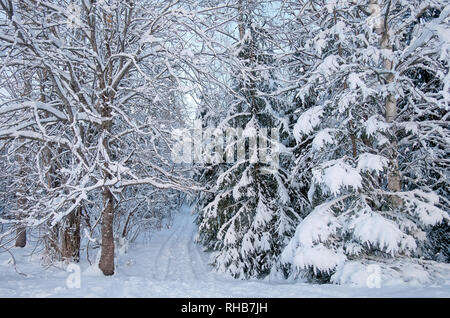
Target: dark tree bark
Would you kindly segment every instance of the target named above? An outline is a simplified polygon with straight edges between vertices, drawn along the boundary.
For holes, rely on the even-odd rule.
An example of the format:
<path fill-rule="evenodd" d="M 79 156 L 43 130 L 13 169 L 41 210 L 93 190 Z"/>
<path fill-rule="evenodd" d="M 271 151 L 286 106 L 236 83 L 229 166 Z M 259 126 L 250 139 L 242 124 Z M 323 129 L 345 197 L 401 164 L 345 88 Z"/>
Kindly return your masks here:
<path fill-rule="evenodd" d="M 113 226 L 114 216 L 115 212 L 114 197 L 109 186 L 104 186 L 102 193 L 104 208 L 102 212 L 102 225 L 101 229 L 102 235 L 101 256 L 99 266 L 105 276 L 113 275 L 115 266 L 114 262 L 115 242 L 114 243 Z M 109 137 L 111 133 L 112 124 L 112 120 L 106 120 L 102 122 L 103 146 L 105 152 L 108 159 L 112 157 L 109 144 Z M 111 108 L 109 105 L 109 101 L 113 99 L 113 96 L 103 95 L 103 104 L 101 109 L 101 113 L 104 118 L 111 118 Z M 103 168 L 104 181 L 109 181 L 112 177 L 109 171 L 108 161 L 106 159 Z"/>
<path fill-rule="evenodd" d="M 18 150 L 19 154 L 18 159 L 20 184 L 19 186 L 18 193 L 17 203 L 19 212 L 19 219 L 22 219 L 24 215 L 23 211 L 26 209 L 27 203 L 26 193 L 25 188 L 26 190 L 27 185 L 25 180 L 27 175 L 26 162 L 26 150 L 23 144 L 24 140 L 20 137 L 19 140 L 22 144 Z M 16 237 L 15 246 L 22 248 L 26 246 L 27 238 L 26 231 L 26 227 L 19 224 L 16 229 Z M 32 75 L 30 71 L 24 71 L 22 75 L 23 75 L 24 86 L 23 93 L 23 97 L 30 98 L 32 90 Z"/>
<path fill-rule="evenodd" d="M 22 248 L 26 246 L 27 239 L 26 232 L 26 228 L 22 226 L 18 226 L 16 229 L 16 237 L 15 246 L 18 247 Z"/>
<path fill-rule="evenodd" d="M 23 178 L 25 178 L 25 174 L 24 167 L 23 158 L 20 154 L 18 162 L 20 171 L 19 176 L 21 179 L 18 191 L 17 190 L 18 196 L 17 200 L 18 214 L 18 218 L 20 221 L 23 217 L 23 210 L 26 209 L 27 201 L 25 194 L 25 190 L 26 186 L 24 183 Z M 20 224 L 16 225 L 16 235 L 15 246 L 22 248 L 26 246 L 27 240 L 26 227 Z"/>
<path fill-rule="evenodd" d="M 67 217 L 66 223 L 63 229 L 62 238 L 62 246 L 61 250 L 63 259 L 75 262 L 78 262 L 80 258 L 80 241 L 81 239 L 80 234 L 81 212 L 81 207 L 79 207 Z"/>
<path fill-rule="evenodd" d="M 102 194 L 104 202 L 104 209 L 102 213 L 102 225 L 101 229 L 102 233 L 101 256 L 99 264 L 99 267 L 103 273 L 103 274 L 108 276 L 114 274 L 114 255 L 115 247 L 113 233 L 114 209 L 114 199 L 112 194 L 109 188 L 105 187 Z"/>

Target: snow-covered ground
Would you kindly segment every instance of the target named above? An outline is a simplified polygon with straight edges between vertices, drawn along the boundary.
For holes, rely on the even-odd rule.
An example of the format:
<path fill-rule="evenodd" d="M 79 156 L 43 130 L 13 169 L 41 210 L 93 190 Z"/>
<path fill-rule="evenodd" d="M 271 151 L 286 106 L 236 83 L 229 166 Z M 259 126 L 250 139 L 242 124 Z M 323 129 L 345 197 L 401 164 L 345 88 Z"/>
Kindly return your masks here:
<path fill-rule="evenodd" d="M 31 257 L 32 247 L 13 250 L 17 263 L 17 269 L 28 276 L 18 275 L 10 263 L 11 256 L 5 252 L 0 252 L 0 297 L 237 297 L 357 297 L 450 297 L 450 278 L 438 285 L 422 286 L 413 284 L 376 288 L 330 285 L 315 285 L 297 282 L 251 281 L 233 280 L 211 271 L 207 264 L 209 255 L 201 251 L 201 248 L 194 243 L 195 230 L 194 217 L 189 212 L 189 208 L 184 208 L 175 218 L 172 228 L 154 234 L 149 243 L 131 247 L 127 253 L 118 256 L 116 275 L 109 277 L 104 277 L 95 265 L 91 266 L 85 259 L 81 263 L 81 288 L 68 288 L 67 279 L 71 274 L 62 269 L 52 267 L 45 269 L 41 266 L 37 256 Z"/>

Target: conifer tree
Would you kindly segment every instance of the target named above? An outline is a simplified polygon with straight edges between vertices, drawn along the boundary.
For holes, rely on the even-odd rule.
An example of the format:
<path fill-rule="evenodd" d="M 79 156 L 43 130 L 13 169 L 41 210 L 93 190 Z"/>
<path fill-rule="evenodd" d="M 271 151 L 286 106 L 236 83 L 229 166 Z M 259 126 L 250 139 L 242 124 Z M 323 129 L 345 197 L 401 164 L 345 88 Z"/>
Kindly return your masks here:
<path fill-rule="evenodd" d="M 225 157 L 229 151 L 236 154 L 233 163 L 228 162 L 228 170 L 222 173 L 217 180 L 213 200 L 202 210 L 202 221 L 199 226 L 199 241 L 217 252 L 213 254 L 211 261 L 218 271 L 223 272 L 237 278 L 263 277 L 270 272 L 287 240 L 292 234 L 299 216 L 291 206 L 290 196 L 286 187 L 286 173 L 277 162 L 279 153 L 283 146 L 283 137 L 287 138 L 285 125 L 280 114 L 285 106 L 278 99 L 275 93 L 277 89 L 274 55 L 269 46 L 270 34 L 263 26 L 263 22 L 256 14 L 258 10 L 262 10 L 255 1 L 239 1 L 238 27 L 240 40 L 234 47 L 235 52 L 230 53 L 230 64 L 234 66 L 234 100 L 226 119 L 222 121 L 221 127 L 236 129 L 242 128 L 244 133 L 228 139 Z M 266 147 L 272 148 L 270 155 L 273 162 L 261 160 Z M 272 133 L 263 134 L 264 129 L 268 129 Z M 245 159 L 238 153 L 246 153 Z"/>
<path fill-rule="evenodd" d="M 298 98 L 311 107 L 302 110 L 293 131 L 302 150 L 297 162 L 295 178 L 311 181 L 306 185 L 313 210 L 299 225 L 293 238 L 279 259 L 287 276 L 305 275 L 316 280 L 340 282 L 340 275 L 345 264 L 354 261 L 367 263 L 369 259 L 381 262 L 388 257 L 399 259 L 403 256 L 421 257 L 423 253 L 420 247 L 425 241 L 425 231 L 432 226 L 449 221 L 445 209 L 448 199 L 429 188 L 415 186 L 410 177 L 416 163 L 408 150 L 415 133 L 421 127 L 446 138 L 449 128 L 444 124 L 442 110 L 448 108 L 448 93 L 443 85 L 436 85 L 434 90 L 429 90 L 426 85 L 417 85 L 411 75 L 416 68 L 430 69 L 443 80 L 448 74 L 446 43 L 442 31 L 448 17 L 448 9 L 435 1 L 369 1 L 345 1 L 329 2 L 320 0 L 304 2 L 302 28 L 306 27 L 311 35 L 305 42 L 305 49 L 310 56 L 317 56 L 312 65 L 299 80 Z M 437 158 L 431 165 L 440 162 L 441 150 L 430 145 L 435 137 L 422 133 L 423 142 L 415 144 L 421 154 Z M 410 28 L 430 6 L 441 12 L 436 19 L 419 23 L 410 35 Z M 437 115 L 434 122 L 424 121 L 411 122 L 416 114 L 420 116 L 429 110 Z"/>

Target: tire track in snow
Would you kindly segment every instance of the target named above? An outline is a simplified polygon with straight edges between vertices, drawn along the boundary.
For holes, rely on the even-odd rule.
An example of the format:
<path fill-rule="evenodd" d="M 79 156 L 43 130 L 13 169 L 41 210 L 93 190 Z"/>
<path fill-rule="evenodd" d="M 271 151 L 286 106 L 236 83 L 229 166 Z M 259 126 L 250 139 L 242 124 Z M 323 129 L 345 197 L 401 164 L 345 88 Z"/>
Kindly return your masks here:
<path fill-rule="evenodd" d="M 167 234 L 159 239 L 161 244 L 154 258 L 153 273 L 154 280 L 161 281 L 167 280 L 172 281 L 200 281 L 207 282 L 209 270 L 205 260 L 201 257 L 198 245 L 194 241 L 196 230 L 194 219 L 188 210 L 183 211 L 175 217 L 175 221 Z"/>
<path fill-rule="evenodd" d="M 153 275 L 155 280 L 161 280 L 166 278 L 170 261 L 170 255 L 168 254 L 170 249 L 168 246 L 174 238 L 175 236 L 179 234 L 179 228 L 178 224 L 172 224 L 171 232 L 170 234 L 160 247 L 155 257 L 153 268 Z"/>
<path fill-rule="evenodd" d="M 189 217 L 189 229 L 186 242 L 187 249 L 189 257 L 190 268 L 193 275 L 197 281 L 204 281 L 206 272 L 202 270 L 205 268 L 203 262 L 199 261 L 196 253 L 198 252 L 196 243 L 195 243 L 194 239 L 196 232 L 196 227 L 193 219 Z"/>
<path fill-rule="evenodd" d="M 178 229 L 179 233 L 174 241 L 173 240 L 170 246 L 170 260 L 168 273 L 171 275 L 166 278 L 173 280 L 185 281 L 188 279 L 195 280 L 196 276 L 193 270 L 191 253 L 189 249 L 189 241 L 192 227 L 191 223 L 191 219 L 188 214 L 183 214 L 179 216 L 182 220 L 180 228 Z"/>
<path fill-rule="evenodd" d="M 167 256 L 167 260 L 164 277 L 164 280 L 182 280 L 181 273 L 179 269 L 182 269 L 182 266 L 178 266 L 178 270 L 174 264 L 178 264 L 180 258 L 184 251 L 179 250 L 180 242 L 180 237 L 182 236 L 184 227 L 184 222 L 180 222 L 180 225 L 175 229 L 175 234 L 170 241 L 167 248 L 166 252 Z M 183 219 L 179 215 L 179 220 Z"/>
<path fill-rule="evenodd" d="M 191 234 L 189 240 L 188 246 L 189 252 L 191 256 L 191 264 L 192 270 L 194 274 L 198 280 L 204 280 L 206 279 L 205 275 L 208 273 L 208 269 L 206 264 L 205 264 L 203 259 L 201 258 L 198 246 L 195 242 L 194 237 L 195 239 L 196 230 L 195 226 L 192 226 L 191 230 Z"/>

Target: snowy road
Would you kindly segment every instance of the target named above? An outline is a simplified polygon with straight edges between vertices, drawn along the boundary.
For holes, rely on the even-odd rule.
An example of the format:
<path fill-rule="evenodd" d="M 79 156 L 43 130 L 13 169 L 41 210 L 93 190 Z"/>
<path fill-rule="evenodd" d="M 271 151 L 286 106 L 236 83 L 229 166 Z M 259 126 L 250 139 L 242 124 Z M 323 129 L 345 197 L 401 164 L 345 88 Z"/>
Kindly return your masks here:
<path fill-rule="evenodd" d="M 206 261 L 203 256 L 198 247 L 194 242 L 195 229 L 192 217 L 188 213 L 188 211 L 184 211 L 176 220 L 171 230 L 165 235 L 160 235 L 159 238 L 161 242 L 158 252 L 154 255 L 148 255 L 154 259 L 154 263 L 152 267 L 154 280 L 190 281 L 203 280 L 204 275 L 207 271 Z"/>
<path fill-rule="evenodd" d="M 383 287 L 379 289 L 344 286 L 262 281 L 237 281 L 212 272 L 207 263 L 209 255 L 203 252 L 194 242 L 195 229 L 194 216 L 190 215 L 189 211 L 186 207 L 175 219 L 172 228 L 156 233 L 148 243 L 130 248 L 129 252 L 118 256 L 116 274 L 111 277 L 104 277 L 95 265 L 90 266 L 85 259 L 81 263 L 81 288 L 68 288 L 66 283 L 69 273 L 54 267 L 44 270 L 36 257 L 30 258 L 31 249 L 14 250 L 19 270 L 28 275 L 25 277 L 17 274 L 9 263 L 10 256 L 6 253 L 0 253 L 0 297 L 450 297 L 450 285 L 422 287 L 416 286 Z"/>

